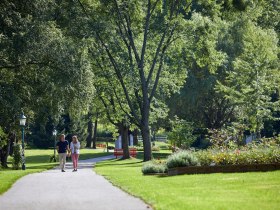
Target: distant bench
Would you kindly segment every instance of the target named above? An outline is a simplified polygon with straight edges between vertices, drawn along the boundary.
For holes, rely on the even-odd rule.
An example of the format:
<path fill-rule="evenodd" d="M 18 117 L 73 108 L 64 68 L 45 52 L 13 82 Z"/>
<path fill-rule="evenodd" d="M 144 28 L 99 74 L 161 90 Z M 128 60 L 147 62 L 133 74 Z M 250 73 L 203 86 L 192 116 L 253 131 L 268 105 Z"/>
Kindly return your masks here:
<path fill-rule="evenodd" d="M 123 156 L 123 149 L 114 149 L 114 157 L 115 155 L 117 159 L 118 156 Z M 136 157 L 137 153 L 137 149 L 135 148 L 129 148 L 129 152 L 130 156 L 135 157 Z"/>
<path fill-rule="evenodd" d="M 95 147 L 104 148 L 105 149 L 106 148 L 106 144 L 99 143 L 95 145 L 97 146 Z"/>

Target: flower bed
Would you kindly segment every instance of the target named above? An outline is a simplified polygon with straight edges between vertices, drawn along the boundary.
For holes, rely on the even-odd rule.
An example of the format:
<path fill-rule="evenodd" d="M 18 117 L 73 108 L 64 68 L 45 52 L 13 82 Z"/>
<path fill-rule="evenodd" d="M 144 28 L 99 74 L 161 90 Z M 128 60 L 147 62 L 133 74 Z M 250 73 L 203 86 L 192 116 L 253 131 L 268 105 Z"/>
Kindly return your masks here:
<path fill-rule="evenodd" d="M 208 166 L 198 166 L 180 167 L 168 169 L 168 174 L 169 176 L 187 174 L 198 174 L 219 173 L 229 173 L 250 172 L 256 172 L 260 171 L 262 172 L 269 171 L 280 170 L 280 165 L 279 163 L 277 164 L 261 164 L 241 165 L 228 165 Z"/>
<path fill-rule="evenodd" d="M 267 147 L 263 147 L 261 146 L 257 148 L 244 148 L 233 150 L 225 150 L 213 149 L 197 151 L 197 152 L 181 150 L 169 156 L 166 161 L 158 162 L 152 162 L 144 164 L 142 170 L 143 174 L 153 174 L 164 173 L 167 171 L 168 175 L 210 173 L 229 173 L 240 172 L 263 171 L 267 171 L 280 170 L 280 148 L 277 146 Z"/>

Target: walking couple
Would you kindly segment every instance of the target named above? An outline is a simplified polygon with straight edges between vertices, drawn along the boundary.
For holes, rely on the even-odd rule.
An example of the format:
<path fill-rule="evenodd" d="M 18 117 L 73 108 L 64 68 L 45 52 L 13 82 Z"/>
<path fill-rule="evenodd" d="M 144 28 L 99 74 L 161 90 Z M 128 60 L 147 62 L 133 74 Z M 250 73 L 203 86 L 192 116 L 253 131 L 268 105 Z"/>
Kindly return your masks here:
<path fill-rule="evenodd" d="M 60 167 L 62 172 L 65 172 L 65 170 L 66 156 L 70 157 L 70 153 L 73 163 L 73 172 L 75 172 L 77 171 L 78 161 L 79 157 L 80 143 L 78 140 L 77 136 L 73 136 L 72 139 L 72 143 L 71 141 L 70 146 L 69 148 L 69 144 L 67 140 L 65 140 L 65 136 L 66 135 L 62 134 L 60 136 L 59 142 L 57 142 L 56 147 L 59 155 Z"/>

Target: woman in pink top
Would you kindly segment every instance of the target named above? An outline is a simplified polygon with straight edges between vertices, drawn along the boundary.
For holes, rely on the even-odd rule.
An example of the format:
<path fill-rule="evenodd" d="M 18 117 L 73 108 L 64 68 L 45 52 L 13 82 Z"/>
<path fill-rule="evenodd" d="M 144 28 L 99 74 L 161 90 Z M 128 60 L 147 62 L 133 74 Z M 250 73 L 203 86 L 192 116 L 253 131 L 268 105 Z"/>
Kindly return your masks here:
<path fill-rule="evenodd" d="M 80 151 L 79 153 L 80 147 L 80 142 L 78 140 L 77 136 L 73 136 L 72 139 L 72 141 L 70 145 L 71 155 L 73 163 L 73 168 L 74 168 L 73 172 L 76 172 L 77 170 L 79 155 Z"/>

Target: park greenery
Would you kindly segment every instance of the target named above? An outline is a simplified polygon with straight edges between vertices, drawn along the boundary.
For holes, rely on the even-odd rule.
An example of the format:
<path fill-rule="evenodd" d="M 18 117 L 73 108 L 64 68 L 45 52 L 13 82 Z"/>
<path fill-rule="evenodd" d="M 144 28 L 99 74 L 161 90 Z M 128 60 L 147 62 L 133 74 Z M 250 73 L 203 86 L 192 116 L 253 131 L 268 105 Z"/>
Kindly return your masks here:
<path fill-rule="evenodd" d="M 192 149 L 186 150 L 179 150 L 171 154 L 166 157 L 157 158 L 157 157 L 153 160 L 147 162 L 143 164 L 142 171 L 143 174 L 158 174 L 167 173 L 167 170 L 173 168 L 195 166 L 211 166 L 240 165 L 244 166 L 260 164 L 280 164 L 280 137 L 276 137 L 278 138 L 263 139 L 262 142 L 254 142 L 243 146 L 239 146 L 233 141 L 228 142 L 226 145 L 212 144 L 212 146 L 207 149 L 201 150 L 196 150 Z"/>
<path fill-rule="evenodd" d="M 167 132 L 174 149 L 181 148 L 186 149 L 190 147 L 205 148 L 217 141 L 221 144 L 233 140 L 240 148 L 248 135 L 262 141 L 269 137 L 276 137 L 280 132 L 280 102 L 279 97 L 280 73 L 279 68 L 280 2 L 276 0 L 196 0 L 130 0 L 76 0 L 72 1 L 60 0 L 1 0 L 0 5 L 0 160 L 2 168 L 8 167 L 8 156 L 13 154 L 13 145 L 21 141 L 18 119 L 21 111 L 27 116 L 26 139 L 28 146 L 38 148 L 49 148 L 53 146 L 54 139 L 52 132 L 54 128 L 60 133 L 66 133 L 68 140 L 75 133 L 87 147 L 96 148 L 97 137 L 102 132 L 107 139 L 115 137 L 117 131 L 123 136 L 124 158 L 129 158 L 127 136 L 128 130 L 137 130 L 143 141 L 143 161 L 152 160 L 151 130 L 158 131 L 163 129 Z"/>
<path fill-rule="evenodd" d="M 170 176 L 153 176 L 147 175 L 143 176 L 141 170 L 143 163 L 141 159 L 131 159 L 123 161 L 112 160 L 101 162 L 97 164 L 94 170 L 99 174 L 104 176 L 117 186 L 129 193 L 142 199 L 147 203 L 151 205 L 154 209 L 161 210 L 171 209 L 175 210 L 188 209 L 227 209 L 278 209 L 279 203 L 279 196 L 274 196 L 279 194 L 279 179 L 280 171 L 268 172 L 234 173 L 198 174 L 192 175 Z"/>
<path fill-rule="evenodd" d="M 273 209 L 277 209 L 279 204 L 279 197 L 275 196 L 279 191 L 279 171 L 269 172 L 233 173 L 205 174 L 178 176 L 143 176 L 141 170 L 142 166 L 148 162 L 143 163 L 143 154 L 139 153 L 139 157 L 121 161 L 115 159 L 97 163 L 94 169 L 97 173 L 104 176 L 111 181 L 114 185 L 119 187 L 133 195 L 139 197 L 156 209 L 203 209 L 207 208 L 212 209 Z M 8 190 L 16 180 L 25 175 L 32 173 L 40 172 L 47 169 L 53 168 L 58 163 L 50 163 L 48 158 L 53 154 L 53 150 L 26 149 L 26 170 L 17 170 L 5 169 L 0 171 L 0 195 Z M 81 159 L 86 159 L 106 155 L 102 149 L 95 150 L 93 149 L 82 149 L 81 154 Z M 158 159 L 158 163 L 164 162 L 165 158 L 172 152 L 164 149 L 159 152 L 153 152 L 153 156 Z M 10 157 L 7 164 L 12 164 L 12 160 Z"/>

